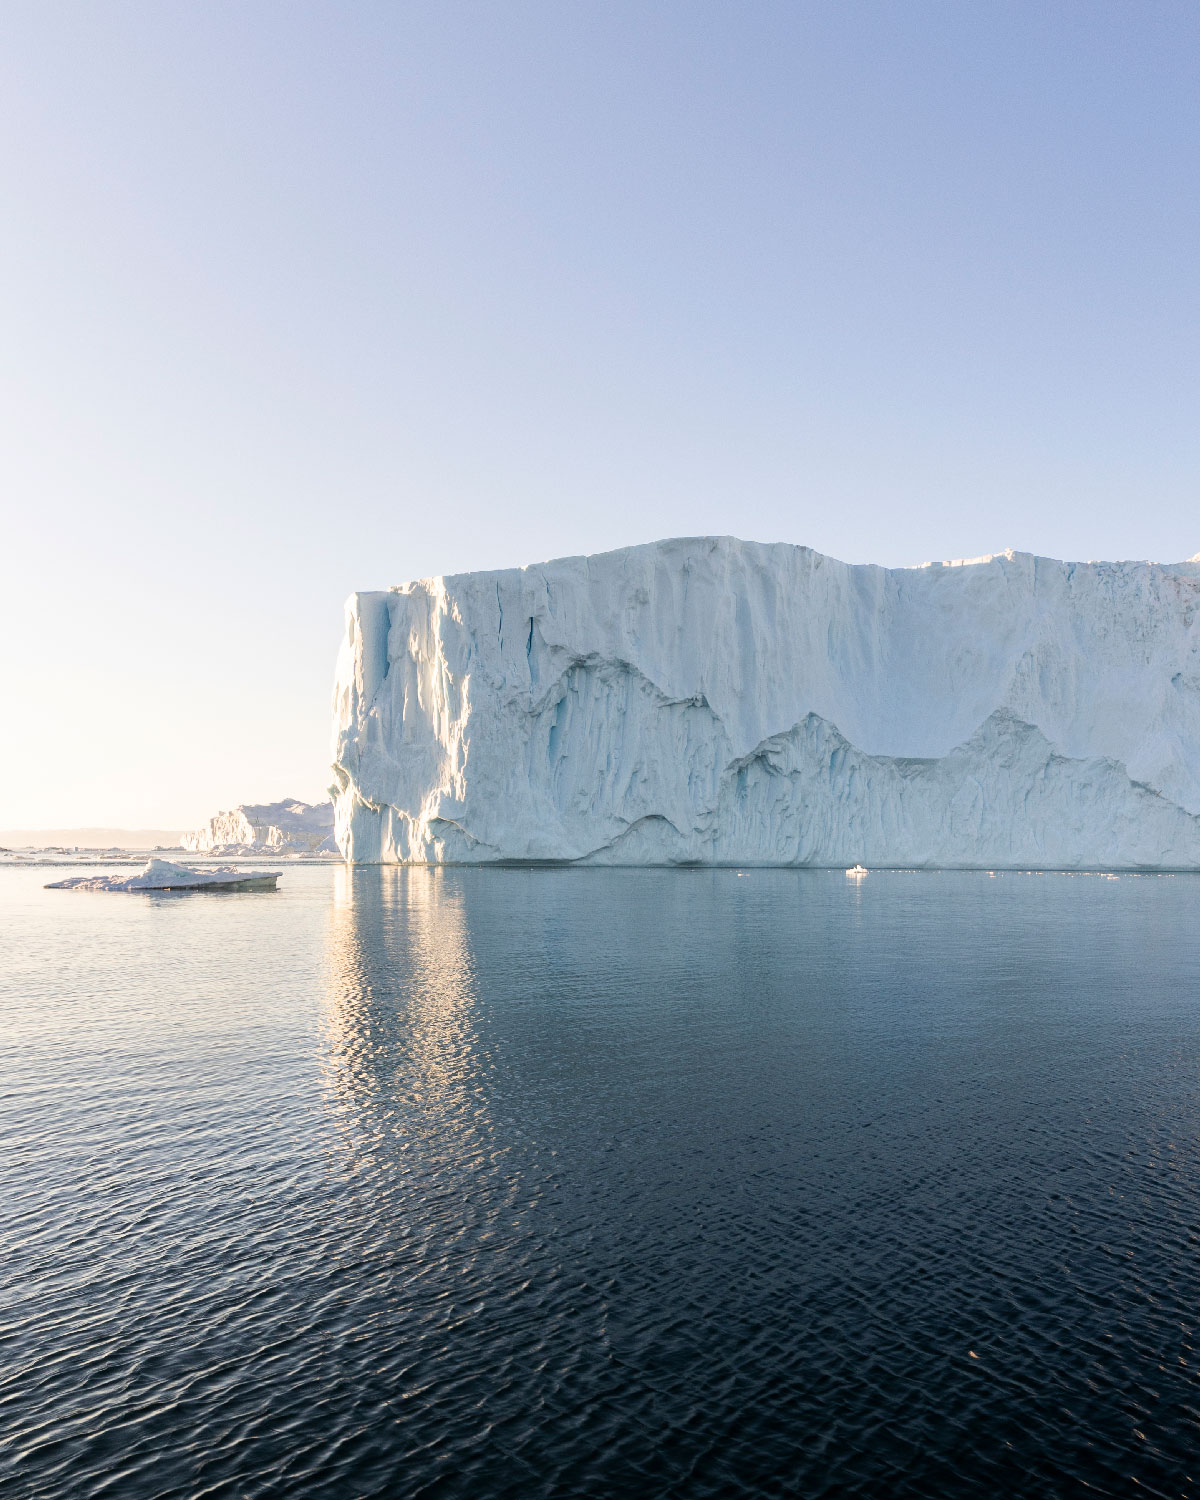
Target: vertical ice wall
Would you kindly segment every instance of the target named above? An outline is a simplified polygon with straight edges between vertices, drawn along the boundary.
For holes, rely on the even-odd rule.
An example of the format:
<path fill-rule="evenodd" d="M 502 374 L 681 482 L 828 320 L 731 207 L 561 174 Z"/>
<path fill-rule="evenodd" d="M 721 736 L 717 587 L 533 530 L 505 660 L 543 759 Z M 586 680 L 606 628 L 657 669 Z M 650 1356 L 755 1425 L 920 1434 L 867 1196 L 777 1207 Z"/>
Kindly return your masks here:
<path fill-rule="evenodd" d="M 899 569 L 846 565 L 805 548 L 698 537 L 515 569 L 426 580 L 351 598 L 336 685 L 335 810 L 338 845 L 355 862 L 535 860 L 803 864 L 1200 867 L 1200 563 L 1064 563 L 1011 552 L 966 563 Z"/>

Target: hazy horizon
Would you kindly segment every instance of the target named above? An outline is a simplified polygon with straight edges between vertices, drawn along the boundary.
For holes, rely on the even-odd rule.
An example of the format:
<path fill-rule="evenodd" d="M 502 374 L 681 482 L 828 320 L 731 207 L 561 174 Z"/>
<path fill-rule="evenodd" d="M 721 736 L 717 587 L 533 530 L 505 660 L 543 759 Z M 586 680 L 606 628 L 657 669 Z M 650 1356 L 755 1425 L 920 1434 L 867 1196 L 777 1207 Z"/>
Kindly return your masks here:
<path fill-rule="evenodd" d="M 86 848 L 104 849 L 114 847 L 129 849 L 151 849 L 157 847 L 178 847 L 177 839 L 191 829 L 135 829 L 115 827 L 98 827 L 84 825 L 80 827 L 0 830 L 0 846 L 39 848 L 76 845 Z"/>

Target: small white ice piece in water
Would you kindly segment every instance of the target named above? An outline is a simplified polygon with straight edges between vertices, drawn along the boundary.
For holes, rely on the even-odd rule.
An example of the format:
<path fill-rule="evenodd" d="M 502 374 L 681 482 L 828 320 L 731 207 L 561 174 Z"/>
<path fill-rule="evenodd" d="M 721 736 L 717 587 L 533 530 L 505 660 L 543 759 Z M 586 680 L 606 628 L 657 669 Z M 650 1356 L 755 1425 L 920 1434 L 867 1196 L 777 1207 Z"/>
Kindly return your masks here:
<path fill-rule="evenodd" d="M 281 872 L 247 870 L 234 866 L 199 869 L 178 865 L 152 857 L 140 874 L 131 877 L 119 875 L 72 878 L 48 884 L 47 889 L 137 892 L 196 890 L 274 890 Z"/>
<path fill-rule="evenodd" d="M 846 876 L 851 879 L 860 880 L 868 875 L 869 871 L 859 863 L 845 871 Z"/>

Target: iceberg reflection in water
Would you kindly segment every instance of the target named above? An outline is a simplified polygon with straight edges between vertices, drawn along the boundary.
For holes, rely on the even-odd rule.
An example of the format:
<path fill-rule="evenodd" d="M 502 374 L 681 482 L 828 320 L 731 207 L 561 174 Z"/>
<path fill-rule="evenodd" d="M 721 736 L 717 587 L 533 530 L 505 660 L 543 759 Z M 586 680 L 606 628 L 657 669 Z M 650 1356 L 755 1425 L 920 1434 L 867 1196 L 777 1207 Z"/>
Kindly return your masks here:
<path fill-rule="evenodd" d="M 7 1247 L 21 1286 L 0 1390 L 1 1475 L 45 1497 L 230 1495 L 532 1497 L 1067 1495 L 1180 1488 L 1197 1441 L 1193 1315 L 1200 1302 L 1200 1009 L 1197 992 L 1200 880 L 874 873 L 860 884 L 837 872 L 394 868 L 296 869 L 278 896 L 228 903 L 58 903 L 31 885 L 0 939 L 11 1045 L 0 1126 L 14 1143 L 0 1182 L 18 1231 Z M 70 951 L 75 969 L 17 950 L 15 933 Z"/>
<path fill-rule="evenodd" d="M 354 1174 L 367 1162 L 384 1169 L 399 1164 L 419 1145 L 421 1172 L 436 1171 L 445 1183 L 473 1172 L 487 1129 L 487 1105 L 477 1041 L 470 1026 L 476 999 L 462 900 L 444 892 L 435 874 L 396 870 L 363 871 L 340 867 L 335 873 L 329 949 L 331 980 L 324 1033 L 327 1046 L 325 1073 L 331 1107 L 337 1117 L 348 1170 Z"/>

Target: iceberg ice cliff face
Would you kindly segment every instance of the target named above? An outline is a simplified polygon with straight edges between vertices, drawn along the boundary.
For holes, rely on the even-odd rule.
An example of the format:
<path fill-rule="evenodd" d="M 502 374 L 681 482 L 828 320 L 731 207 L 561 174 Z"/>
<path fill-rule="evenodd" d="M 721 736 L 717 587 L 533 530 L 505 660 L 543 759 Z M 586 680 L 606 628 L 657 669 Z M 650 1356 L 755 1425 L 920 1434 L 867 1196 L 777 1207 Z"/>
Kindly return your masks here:
<path fill-rule="evenodd" d="M 358 862 L 572 861 L 585 863 L 1068 868 L 1200 868 L 1200 557 L 1184 563 L 1066 563 L 1010 552 L 969 562 L 898 569 L 844 564 L 802 547 L 698 537 L 514 569 L 429 579 L 350 598 L 335 691 L 335 832 L 345 858 Z"/>

